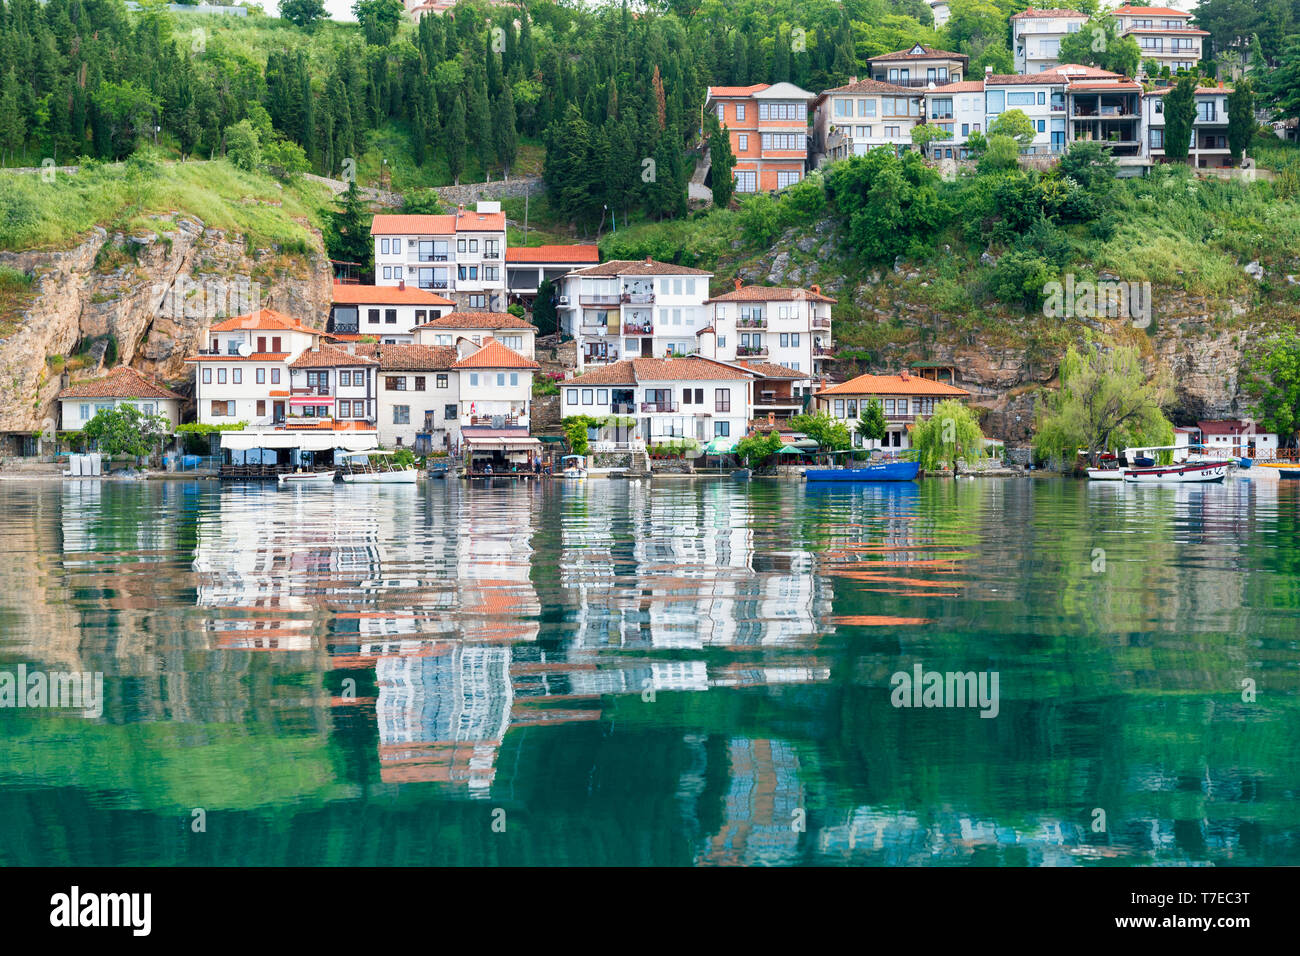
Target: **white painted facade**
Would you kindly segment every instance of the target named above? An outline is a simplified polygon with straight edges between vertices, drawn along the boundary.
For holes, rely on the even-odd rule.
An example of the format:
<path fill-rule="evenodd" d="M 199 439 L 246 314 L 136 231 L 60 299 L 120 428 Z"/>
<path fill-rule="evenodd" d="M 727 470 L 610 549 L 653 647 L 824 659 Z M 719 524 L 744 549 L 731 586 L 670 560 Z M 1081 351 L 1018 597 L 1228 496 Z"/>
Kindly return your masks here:
<path fill-rule="evenodd" d="M 1067 35 L 1078 32 L 1088 20 L 1087 14 L 1066 11 L 1062 9 L 1038 10 L 1032 8 L 1015 15 L 1011 19 L 1013 57 L 1016 71 L 1022 74 L 1032 74 L 1052 69 L 1060 64 L 1060 43 Z"/>

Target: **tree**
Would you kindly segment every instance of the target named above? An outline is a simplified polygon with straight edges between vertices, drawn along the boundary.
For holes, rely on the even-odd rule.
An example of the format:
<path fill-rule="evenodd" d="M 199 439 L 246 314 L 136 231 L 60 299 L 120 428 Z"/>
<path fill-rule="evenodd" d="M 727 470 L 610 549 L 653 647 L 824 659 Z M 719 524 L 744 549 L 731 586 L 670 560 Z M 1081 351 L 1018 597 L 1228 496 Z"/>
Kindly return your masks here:
<path fill-rule="evenodd" d="M 990 138 L 999 135 L 1007 136 L 1015 140 L 1022 149 L 1032 144 L 1036 131 L 1034 123 L 1021 109 L 1009 109 L 1000 114 L 988 127 L 988 134 Z"/>
<path fill-rule="evenodd" d="M 1234 162 L 1239 162 L 1247 147 L 1253 138 L 1258 125 L 1255 119 L 1255 97 L 1251 81 L 1242 78 L 1227 97 L 1228 125 L 1228 132 L 1227 136 L 1230 154 Z"/>
<path fill-rule="evenodd" d="M 518 138 L 515 110 L 511 88 L 506 85 L 497 100 L 497 107 L 494 124 L 496 156 L 503 169 L 505 178 L 509 178 L 510 170 L 515 160 L 518 150 Z"/>
<path fill-rule="evenodd" d="M 871 441 L 881 441 L 885 438 L 887 431 L 881 401 L 874 398 L 862 404 L 858 423 L 855 430 L 864 443 Z"/>
<path fill-rule="evenodd" d="M 558 332 L 555 285 L 550 278 L 544 278 L 540 284 L 533 306 L 532 315 L 532 321 L 541 335 L 550 335 Z"/>
<path fill-rule="evenodd" d="M 933 142 L 953 139 L 953 134 L 949 131 L 945 130 L 934 124 L 920 124 L 912 127 L 910 135 L 913 142 L 924 154 L 928 153 L 928 146 Z"/>
<path fill-rule="evenodd" d="M 954 211 L 938 194 L 939 174 L 927 165 L 920 153 L 908 150 L 900 159 L 891 149 L 872 149 L 865 155 L 832 164 L 825 175 L 826 202 L 846 220 L 848 245 L 867 260 L 892 263 L 897 256 L 929 250 L 939 229 L 950 221 Z"/>
<path fill-rule="evenodd" d="M 326 10 L 323 0 L 279 0 L 280 17 L 300 27 L 310 28 L 320 19 L 326 17 Z"/>
<path fill-rule="evenodd" d="M 1196 79 L 1190 76 L 1183 76 L 1178 81 L 1174 88 L 1164 96 L 1164 154 L 1168 160 L 1185 161 L 1189 154 L 1194 122 L 1196 118 L 1196 104 L 1195 93 L 1197 85 Z"/>
<path fill-rule="evenodd" d="M 1103 351 L 1069 349 L 1060 366 L 1061 387 L 1038 405 L 1034 449 L 1041 458 L 1059 457 L 1072 464 L 1079 450 L 1084 449 L 1094 466 L 1100 454 L 1111 449 L 1133 445 L 1172 444 L 1172 426 L 1162 411 L 1172 394 L 1165 373 L 1149 379 L 1142 370 L 1136 348 L 1125 346 Z"/>
<path fill-rule="evenodd" d="M 1095 17 L 1083 24 L 1079 32 L 1068 34 L 1060 40 L 1058 62 L 1090 65 L 1126 76 L 1133 76 L 1137 72 L 1141 58 L 1141 52 L 1134 37 L 1121 37 L 1115 18 L 1108 16 Z"/>
<path fill-rule="evenodd" d="M 985 143 L 985 148 L 979 157 L 977 167 L 979 172 L 984 173 L 1001 170 L 1015 169 L 1018 165 L 1021 146 L 1018 141 L 1009 136 L 1003 135 L 989 135 Z"/>
<path fill-rule="evenodd" d="M 814 414 L 802 414 L 794 416 L 790 419 L 790 427 L 817 442 L 822 451 L 841 451 L 849 449 L 852 444 L 851 435 L 847 426 L 843 421 L 832 418 L 828 413 L 821 412 Z"/>
<path fill-rule="evenodd" d="M 600 419 L 585 415 L 576 415 L 563 418 L 560 424 L 572 454 L 584 456 L 589 452 L 589 431 L 596 428 L 600 427 L 602 423 Z"/>
<path fill-rule="evenodd" d="M 1097 141 L 1074 141 L 1061 159 L 1058 168 L 1061 174 L 1069 177 L 1094 196 L 1107 196 L 1113 189 L 1118 165 L 1113 157 L 1111 147 Z"/>
<path fill-rule="evenodd" d="M 975 411 L 957 399 L 948 399 L 938 403 L 930 417 L 915 424 L 911 436 L 911 444 L 917 452 L 922 468 L 929 471 L 946 465 L 956 473 L 958 458 L 967 461 L 982 459 L 984 452 L 984 439 Z"/>
<path fill-rule="evenodd" d="M 734 174 L 736 159 L 731 147 L 729 133 L 725 126 L 719 123 L 715 114 L 710 114 L 709 125 L 710 172 L 713 203 L 716 208 L 727 208 L 730 204 L 735 189 Z"/>
<path fill-rule="evenodd" d="M 1300 426 L 1300 331 L 1294 328 L 1287 328 L 1275 334 L 1250 353 L 1242 383 L 1243 391 L 1257 402 L 1252 413 L 1264 430 L 1277 433 L 1288 446 L 1294 445 Z"/>
<path fill-rule="evenodd" d="M 330 258 L 341 261 L 361 263 L 363 276 L 373 275 L 373 246 L 370 233 L 370 223 L 373 217 L 361 195 L 354 179 L 336 201 L 339 207 L 327 214 L 328 227 L 325 232 L 325 242 Z"/>
<path fill-rule="evenodd" d="M 367 44 L 383 46 L 388 44 L 396 34 L 404 19 L 405 10 L 402 0 L 355 0 L 351 9 L 362 28 Z"/>
<path fill-rule="evenodd" d="M 1291 40 L 1283 52 L 1276 68 L 1266 74 L 1263 86 L 1264 95 L 1278 118 L 1300 117 L 1300 36 Z"/>
<path fill-rule="evenodd" d="M 99 450 L 109 456 L 143 457 L 154 451 L 171 433 L 171 424 L 166 416 L 157 414 L 143 414 L 132 404 L 122 404 L 115 408 L 100 410 L 80 431 L 81 438 L 96 445 Z"/>
<path fill-rule="evenodd" d="M 766 436 L 758 435 L 747 435 L 738 442 L 734 450 L 736 455 L 748 466 L 755 466 L 762 467 L 779 452 L 783 445 L 779 432 L 775 429 L 771 429 Z"/>
<path fill-rule="evenodd" d="M 455 184 L 459 185 L 460 176 L 464 169 L 468 143 L 467 134 L 465 101 L 462 95 L 457 94 L 444 134 L 446 152 L 449 170 Z"/>
<path fill-rule="evenodd" d="M 240 169 L 252 171 L 262 162 L 262 154 L 258 133 L 249 120 L 245 119 L 227 128 L 225 132 L 226 156 L 233 165 Z"/>
<path fill-rule="evenodd" d="M 13 156 L 15 150 L 26 140 L 26 127 L 21 111 L 19 86 L 14 68 L 10 67 L 4 78 L 3 85 L 0 89 L 0 159 Z"/>

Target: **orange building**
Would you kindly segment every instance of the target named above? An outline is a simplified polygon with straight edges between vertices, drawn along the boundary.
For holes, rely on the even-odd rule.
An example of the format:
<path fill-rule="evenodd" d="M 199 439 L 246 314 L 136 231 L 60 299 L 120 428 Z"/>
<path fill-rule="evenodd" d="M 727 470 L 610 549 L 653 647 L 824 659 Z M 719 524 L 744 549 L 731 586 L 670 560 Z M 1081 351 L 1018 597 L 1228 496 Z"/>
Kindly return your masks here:
<path fill-rule="evenodd" d="M 808 109 L 815 96 L 790 82 L 774 84 L 759 84 L 742 87 L 712 87 L 708 89 L 705 108 L 715 115 L 728 132 L 732 150 L 736 158 L 734 173 L 737 193 L 771 192 L 799 182 L 804 176 L 808 159 Z"/>

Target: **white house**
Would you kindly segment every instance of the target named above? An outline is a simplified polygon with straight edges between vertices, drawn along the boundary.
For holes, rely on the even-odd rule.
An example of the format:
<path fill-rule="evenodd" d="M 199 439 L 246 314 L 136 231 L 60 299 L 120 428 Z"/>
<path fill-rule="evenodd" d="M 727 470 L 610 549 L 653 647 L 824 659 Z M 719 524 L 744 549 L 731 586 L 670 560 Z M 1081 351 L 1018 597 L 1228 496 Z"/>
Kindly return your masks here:
<path fill-rule="evenodd" d="M 561 383 L 563 417 L 584 415 L 608 420 L 601 433 L 601 439 L 632 447 L 689 441 L 718 453 L 729 451 L 747 431 L 750 414 L 749 389 L 756 374 L 737 365 L 698 357 L 672 357 L 663 359 L 637 358 L 614 362 Z"/>
<path fill-rule="evenodd" d="M 1228 420 L 1205 420 L 1198 423 L 1204 453 L 1226 457 L 1244 457 L 1267 460 L 1275 459 L 1280 444 L 1277 433 L 1260 431 L 1252 419 L 1232 419 Z"/>
<path fill-rule="evenodd" d="M 577 341 L 577 367 L 579 372 L 591 366 L 608 364 L 632 357 L 660 358 L 670 355 L 688 355 L 696 349 L 696 331 L 709 324 L 707 302 L 712 272 L 660 262 L 647 257 L 645 261 L 615 260 L 569 273 L 562 282 L 558 311 L 560 327 Z"/>
<path fill-rule="evenodd" d="M 375 247 L 375 280 L 378 285 L 390 286 L 404 283 L 442 294 L 454 301 L 460 310 L 503 311 L 506 307 L 506 222 L 499 202 L 479 202 L 473 212 L 460 207 L 455 214 L 441 215 L 381 214 L 374 217 L 371 229 Z"/>
<path fill-rule="evenodd" d="M 1034 137 L 1031 144 L 1021 151 L 1028 154 L 1063 153 L 1066 146 L 1066 90 L 1069 83 L 1068 77 L 1057 69 L 1029 75 L 1008 75 L 986 74 L 984 79 L 985 119 L 985 132 L 1003 112 L 1014 109 L 1022 111 L 1034 126 Z"/>
<path fill-rule="evenodd" d="M 1203 39 L 1209 35 L 1208 31 L 1191 27 L 1191 14 L 1168 7 L 1133 6 L 1125 4 L 1116 8 L 1113 13 L 1122 36 L 1132 36 L 1138 44 L 1142 65 L 1152 59 L 1162 67 L 1168 66 L 1172 73 L 1195 68 L 1201 59 Z"/>
<path fill-rule="evenodd" d="M 332 290 L 332 307 L 326 330 L 337 340 L 346 341 L 369 337 L 388 344 L 413 342 L 411 328 L 446 314 L 455 308 L 455 303 L 446 297 L 408 285 L 404 279 L 391 286 L 334 283 Z"/>
<path fill-rule="evenodd" d="M 1226 167 L 1232 165 L 1228 144 L 1228 97 L 1232 90 L 1223 86 L 1198 88 L 1195 93 L 1196 115 L 1190 140 L 1189 162 L 1199 168 Z M 1165 155 L 1164 104 L 1173 87 L 1165 87 L 1145 91 L 1142 97 L 1143 155 L 1161 161 Z"/>
<path fill-rule="evenodd" d="M 876 80 L 852 78 L 847 85 L 822 91 L 814 101 L 813 142 L 817 165 L 853 156 L 861 156 L 873 148 L 889 146 L 899 153 L 912 146 L 911 129 L 923 121 L 921 103 L 923 91 Z"/>
<path fill-rule="evenodd" d="M 965 146 L 971 134 L 985 132 L 987 121 L 984 96 L 984 80 L 961 82 L 926 90 L 924 94 L 924 114 L 927 125 L 934 125 L 950 134 L 949 138 L 933 141 L 928 148 L 929 155 L 936 159 L 960 159 L 966 156 Z"/>
<path fill-rule="evenodd" d="M 1031 7 L 1010 17 L 1015 70 L 1021 74 L 1032 74 L 1052 69 L 1060 64 L 1060 41 L 1070 34 L 1077 33 L 1088 20 L 1088 15 L 1073 10 L 1057 8 L 1047 9 L 1036 9 Z"/>
<path fill-rule="evenodd" d="M 337 347 L 317 342 L 289 361 L 290 393 L 286 427 L 319 427 L 373 430 L 376 424 L 377 402 L 375 387 L 376 360 Z"/>
<path fill-rule="evenodd" d="M 489 339 L 494 339 L 503 345 L 531 360 L 535 357 L 536 327 L 510 313 L 454 312 L 411 329 L 416 344 L 436 346 L 455 346 L 462 337 L 477 345 L 483 344 Z"/>
<path fill-rule="evenodd" d="M 814 393 L 815 410 L 845 422 L 849 427 L 855 447 L 896 449 L 901 450 L 911 448 L 910 429 L 917 420 L 929 417 L 937 403 L 949 399 L 966 400 L 970 394 L 967 390 L 936 380 L 913 376 L 905 368 L 899 375 L 881 375 L 865 374 Z M 872 400 L 880 401 L 886 425 L 886 434 L 883 440 L 864 441 L 856 431 L 856 425 L 863 411 Z"/>
<path fill-rule="evenodd" d="M 708 299 L 712 312 L 710 325 L 698 334 L 700 356 L 725 361 L 749 360 L 766 362 L 804 373 L 807 377 L 821 377 L 832 353 L 831 308 L 835 300 L 822 294 L 818 285 L 807 289 L 787 287 L 744 286 L 737 279 L 733 290 Z"/>
<path fill-rule="evenodd" d="M 454 367 L 460 356 L 453 347 L 415 344 L 362 344 L 355 346 L 356 352 L 376 361 L 377 428 L 380 444 L 387 448 L 410 447 L 420 453 L 449 448 L 459 440 L 460 418 L 460 374 Z"/>
<path fill-rule="evenodd" d="M 462 337 L 455 346 L 459 356 L 454 368 L 460 379 L 460 433 L 463 449 L 469 459 L 471 471 L 481 470 L 482 463 L 490 463 L 496 472 L 510 465 L 525 465 L 540 452 L 540 441 L 530 436 L 533 374 L 540 367 L 537 363 L 491 338 L 486 338 L 480 346 Z"/>
<path fill-rule="evenodd" d="M 518 302 L 531 308 L 543 280 L 550 280 L 555 287 L 564 276 L 575 270 L 599 264 L 600 259 L 598 246 L 594 244 L 551 244 L 532 247 L 511 247 L 506 250 L 507 290 L 511 302 Z"/>
<path fill-rule="evenodd" d="M 72 384 L 60 391 L 59 395 L 61 428 L 64 432 L 81 430 L 99 411 L 110 411 L 125 405 L 134 406 L 141 414 L 165 416 L 173 429 L 179 422 L 180 409 L 184 399 L 176 393 L 163 387 L 129 366 L 121 366 L 96 379 Z"/>

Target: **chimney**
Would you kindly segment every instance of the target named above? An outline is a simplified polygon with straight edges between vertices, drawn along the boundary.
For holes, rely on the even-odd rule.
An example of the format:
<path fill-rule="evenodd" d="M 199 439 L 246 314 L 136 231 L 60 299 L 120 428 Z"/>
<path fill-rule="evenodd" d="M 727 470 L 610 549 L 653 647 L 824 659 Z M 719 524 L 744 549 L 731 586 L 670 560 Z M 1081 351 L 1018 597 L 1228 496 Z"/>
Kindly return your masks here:
<path fill-rule="evenodd" d="M 771 427 L 775 425 L 775 413 L 769 410 L 768 415 L 768 423 Z"/>
<path fill-rule="evenodd" d="M 851 76 L 849 81 L 850 85 L 858 83 L 858 76 L 854 75 Z"/>
<path fill-rule="evenodd" d="M 652 257 L 648 255 L 646 257 L 646 264 L 651 264 L 652 262 Z"/>
<path fill-rule="evenodd" d="M 820 286 L 817 284 L 813 284 L 811 287 L 811 291 L 815 294 L 820 295 Z"/>
<path fill-rule="evenodd" d="M 993 67 L 990 65 L 986 65 L 985 72 L 986 76 L 991 75 L 993 71 Z"/>
<path fill-rule="evenodd" d="M 742 281 L 738 276 L 734 281 L 734 287 L 736 291 L 740 291 L 742 287 Z"/>
<path fill-rule="evenodd" d="M 399 291 L 405 291 L 405 279 L 400 279 L 398 286 Z"/>
<path fill-rule="evenodd" d="M 909 380 L 910 376 L 909 370 L 907 368 L 903 368 L 900 373 L 901 380 L 905 382 Z"/>

